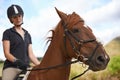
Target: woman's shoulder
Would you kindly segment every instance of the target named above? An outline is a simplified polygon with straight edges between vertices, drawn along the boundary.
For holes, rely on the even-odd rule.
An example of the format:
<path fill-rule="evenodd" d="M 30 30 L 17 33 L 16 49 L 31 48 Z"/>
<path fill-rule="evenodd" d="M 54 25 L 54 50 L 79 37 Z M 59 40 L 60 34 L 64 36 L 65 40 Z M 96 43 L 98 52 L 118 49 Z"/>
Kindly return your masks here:
<path fill-rule="evenodd" d="M 9 28 L 7 29 L 2 33 L 7 34 L 11 34 L 12 31 L 15 31 L 14 28 Z"/>
<path fill-rule="evenodd" d="M 4 31 L 5 33 L 7 30 L 7 32 L 12 30 L 14 28 L 9 28 Z"/>
<path fill-rule="evenodd" d="M 9 32 L 11 28 L 7 29 L 4 31 L 4 33 Z"/>

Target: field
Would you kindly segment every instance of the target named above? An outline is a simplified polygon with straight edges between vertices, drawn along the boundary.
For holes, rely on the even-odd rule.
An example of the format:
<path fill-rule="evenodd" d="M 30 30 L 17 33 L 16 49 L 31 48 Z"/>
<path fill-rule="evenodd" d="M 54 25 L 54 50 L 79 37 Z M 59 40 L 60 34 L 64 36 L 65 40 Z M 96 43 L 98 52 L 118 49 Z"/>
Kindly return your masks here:
<path fill-rule="evenodd" d="M 2 75 L 2 71 L 3 63 L 0 63 L 0 77 Z"/>
<path fill-rule="evenodd" d="M 0 63 L 0 80 L 1 80 L 2 72 L 3 63 L 1 61 Z"/>

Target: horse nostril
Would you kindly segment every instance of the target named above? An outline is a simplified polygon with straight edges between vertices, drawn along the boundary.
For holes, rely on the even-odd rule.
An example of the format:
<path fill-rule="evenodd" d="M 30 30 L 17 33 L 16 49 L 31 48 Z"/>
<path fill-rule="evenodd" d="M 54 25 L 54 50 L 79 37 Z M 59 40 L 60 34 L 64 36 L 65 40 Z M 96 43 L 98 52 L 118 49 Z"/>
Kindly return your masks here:
<path fill-rule="evenodd" d="M 98 61 L 104 63 L 105 61 L 104 57 L 103 56 L 99 56 L 97 59 Z"/>

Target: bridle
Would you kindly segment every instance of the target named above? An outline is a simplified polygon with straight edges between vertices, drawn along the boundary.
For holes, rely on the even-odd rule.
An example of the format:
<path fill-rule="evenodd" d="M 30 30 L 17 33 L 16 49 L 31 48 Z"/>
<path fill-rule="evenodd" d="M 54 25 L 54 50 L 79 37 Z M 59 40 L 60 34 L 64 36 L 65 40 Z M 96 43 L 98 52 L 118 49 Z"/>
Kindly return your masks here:
<path fill-rule="evenodd" d="M 65 49 L 66 47 L 66 36 L 70 42 L 71 45 L 73 50 L 74 50 L 78 60 L 82 61 L 82 62 L 90 60 L 92 57 L 93 56 L 94 56 L 95 53 L 97 48 L 99 47 L 99 43 L 97 41 L 97 44 L 95 48 L 92 53 L 93 54 L 88 58 L 84 57 L 80 52 L 80 50 L 82 46 L 83 45 L 87 43 L 93 42 L 97 40 L 96 39 L 82 40 L 79 39 L 78 36 L 75 35 L 72 31 L 67 28 L 67 24 L 63 24 L 64 32 L 64 39 Z M 80 48 L 76 48 L 76 47 L 72 39 L 71 40 L 71 36 L 74 40 L 79 46 L 78 47 Z M 81 22 L 83 22 L 83 20 L 78 21 Z M 69 55 L 68 53 L 67 55 Z"/>
<path fill-rule="evenodd" d="M 66 36 L 70 42 L 71 45 L 73 50 L 74 50 L 75 53 L 77 57 L 78 62 L 79 61 L 84 62 L 88 61 L 90 64 L 91 60 L 95 54 L 97 49 L 98 49 L 99 45 L 98 41 L 97 44 L 95 48 L 92 53 L 92 55 L 88 58 L 84 57 L 80 52 L 80 50 L 83 44 L 84 45 L 86 43 L 88 43 L 96 41 L 96 39 L 82 40 L 79 39 L 72 31 L 67 28 L 68 24 L 64 24 L 63 22 L 64 36 L 64 41 L 65 47 L 67 54 L 68 58 L 69 56 L 69 54 L 67 50 L 66 41 Z M 89 70 L 90 67 L 88 67 L 88 69 L 87 69 L 82 73 L 72 78 L 71 80 L 73 80 L 78 77 L 81 76 Z M 80 48 L 76 48 L 76 47 L 72 39 L 71 40 L 71 36 L 74 40 L 79 46 L 78 47 Z M 76 23 L 80 22 L 83 22 L 83 20 L 81 20 Z"/>
<path fill-rule="evenodd" d="M 63 25 L 64 33 L 65 37 L 64 35 L 65 49 L 66 47 L 66 36 L 70 42 L 71 45 L 73 50 L 74 50 L 77 56 L 77 60 L 73 61 L 67 62 L 63 64 L 56 65 L 48 67 L 43 68 L 39 68 L 27 69 L 27 71 L 32 71 L 43 70 L 47 70 L 56 68 L 66 66 L 73 64 L 77 62 L 82 62 L 89 61 L 90 62 L 94 55 L 95 55 L 96 51 L 99 46 L 99 44 L 98 42 L 95 48 L 92 53 L 92 55 L 88 58 L 84 57 L 80 52 L 81 46 L 85 44 L 86 43 L 92 42 L 96 41 L 96 39 L 84 40 L 79 40 L 79 38 L 75 35 L 74 34 L 71 30 L 67 29 L 68 24 L 61 24 Z M 71 80 L 75 80 L 74 79 L 81 76 L 89 70 L 89 66 L 88 69 L 87 69 L 82 73 L 72 78 Z M 76 48 L 72 39 L 71 40 L 71 36 L 73 38 L 76 43 L 77 41 L 77 43 L 79 46 L 79 48 Z M 66 54 L 69 56 L 69 53 Z M 81 22 L 83 21 L 78 21 Z"/>

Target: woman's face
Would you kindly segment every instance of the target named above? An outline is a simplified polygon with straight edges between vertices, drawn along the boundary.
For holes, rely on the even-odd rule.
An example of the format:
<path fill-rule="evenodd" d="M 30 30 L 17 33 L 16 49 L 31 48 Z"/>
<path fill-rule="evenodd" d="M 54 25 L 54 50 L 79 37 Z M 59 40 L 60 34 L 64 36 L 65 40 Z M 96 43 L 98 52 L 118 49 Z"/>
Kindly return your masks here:
<path fill-rule="evenodd" d="M 21 25 L 23 22 L 23 16 L 21 15 L 15 15 L 17 16 L 13 16 L 11 19 L 11 21 L 12 21 L 14 25 Z"/>

